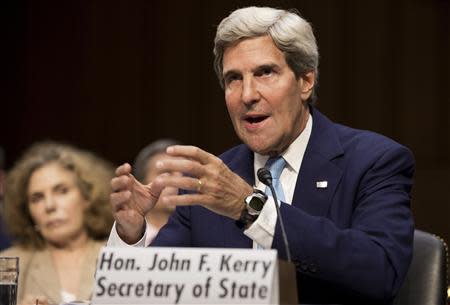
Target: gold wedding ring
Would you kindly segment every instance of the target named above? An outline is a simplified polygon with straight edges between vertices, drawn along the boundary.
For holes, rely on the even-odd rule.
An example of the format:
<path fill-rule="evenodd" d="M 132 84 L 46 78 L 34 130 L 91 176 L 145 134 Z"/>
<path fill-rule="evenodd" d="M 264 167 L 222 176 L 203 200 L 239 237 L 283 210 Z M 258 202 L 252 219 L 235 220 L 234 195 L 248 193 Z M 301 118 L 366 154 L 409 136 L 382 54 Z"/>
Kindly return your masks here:
<path fill-rule="evenodd" d="M 201 187 L 202 189 L 203 184 L 200 178 L 199 180 L 198 178 L 197 183 L 198 181 L 197 192 L 200 193 L 201 191 Z"/>

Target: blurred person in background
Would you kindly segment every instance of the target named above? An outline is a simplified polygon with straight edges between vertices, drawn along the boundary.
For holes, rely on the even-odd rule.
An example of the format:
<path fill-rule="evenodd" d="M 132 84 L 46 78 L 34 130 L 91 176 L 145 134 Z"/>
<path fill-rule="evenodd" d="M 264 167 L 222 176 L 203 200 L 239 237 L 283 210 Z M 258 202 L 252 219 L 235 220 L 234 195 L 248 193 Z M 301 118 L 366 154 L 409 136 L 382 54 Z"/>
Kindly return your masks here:
<path fill-rule="evenodd" d="M 2 213 L 3 207 L 3 197 L 4 191 L 5 177 L 6 177 L 4 169 L 5 165 L 5 155 L 4 151 L 2 147 L 0 147 L 0 217 Z M 4 222 L 4 221 L 1 216 L 0 218 L 0 250 L 4 249 L 10 246 L 11 242 L 9 236 L 5 233 Z"/>
<path fill-rule="evenodd" d="M 89 299 L 91 295 L 97 255 L 100 249 L 104 244 L 112 225 L 112 217 L 109 207 L 110 180 L 114 171 L 110 164 L 91 153 L 68 145 L 51 142 L 44 142 L 33 145 L 14 166 L 7 176 L 6 183 L 4 218 L 8 229 L 14 240 L 14 246 L 0 253 L 1 256 L 16 256 L 20 259 L 19 263 L 18 304 L 24 305 L 49 304 Z"/>
<path fill-rule="evenodd" d="M 156 178 L 161 172 L 156 166 L 157 162 L 164 159 L 171 158 L 166 152 L 166 150 L 169 146 L 181 144 L 177 141 L 172 139 L 160 139 L 149 144 L 140 150 L 133 164 L 133 174 L 138 181 L 144 184 L 148 184 Z M 147 226 L 146 244 L 150 244 L 159 231 L 167 222 L 170 216 L 175 211 L 175 206 L 164 204 L 158 201 L 155 206 L 150 212 L 146 214 Z M 166 195 L 177 194 L 178 188 L 168 187 L 162 192 Z"/>

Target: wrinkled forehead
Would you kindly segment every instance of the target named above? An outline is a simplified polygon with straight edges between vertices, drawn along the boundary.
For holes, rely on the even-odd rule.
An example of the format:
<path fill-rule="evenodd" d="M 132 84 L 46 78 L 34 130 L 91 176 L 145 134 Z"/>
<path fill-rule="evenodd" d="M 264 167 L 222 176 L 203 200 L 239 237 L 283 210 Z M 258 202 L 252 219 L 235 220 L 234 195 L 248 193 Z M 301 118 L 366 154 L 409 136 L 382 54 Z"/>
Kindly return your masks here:
<path fill-rule="evenodd" d="M 242 39 L 229 46 L 225 49 L 222 63 L 223 75 L 232 70 L 238 70 L 255 67 L 263 65 L 284 65 L 286 62 L 284 54 L 275 44 L 269 35 L 255 37 Z"/>
<path fill-rule="evenodd" d="M 76 184 L 76 176 L 74 172 L 66 168 L 58 162 L 54 161 L 45 164 L 39 167 L 32 171 L 29 178 L 28 183 L 28 192 L 34 192 L 32 191 L 42 190 L 60 184 Z"/>

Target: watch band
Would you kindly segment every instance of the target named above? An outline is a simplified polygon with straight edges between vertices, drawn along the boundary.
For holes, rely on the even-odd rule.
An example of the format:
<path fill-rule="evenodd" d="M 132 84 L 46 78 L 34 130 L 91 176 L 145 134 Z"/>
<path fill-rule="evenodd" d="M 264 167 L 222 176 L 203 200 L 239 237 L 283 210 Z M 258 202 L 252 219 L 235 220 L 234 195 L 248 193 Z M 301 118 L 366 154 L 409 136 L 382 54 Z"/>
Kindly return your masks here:
<path fill-rule="evenodd" d="M 241 213 L 239 220 L 236 221 L 237 225 L 241 228 L 247 227 L 255 221 L 258 217 L 260 213 L 267 198 L 266 194 L 260 190 L 254 188 L 252 194 L 248 196 L 244 199 L 244 208 Z M 255 208 L 251 206 L 253 200 L 257 200 L 256 203 L 260 205 L 259 210 L 255 210 Z"/>
<path fill-rule="evenodd" d="M 250 224 L 251 224 L 257 219 L 258 215 L 250 215 L 246 207 L 245 206 L 241 213 L 240 217 L 236 222 L 236 223 L 240 229 L 245 228 Z"/>

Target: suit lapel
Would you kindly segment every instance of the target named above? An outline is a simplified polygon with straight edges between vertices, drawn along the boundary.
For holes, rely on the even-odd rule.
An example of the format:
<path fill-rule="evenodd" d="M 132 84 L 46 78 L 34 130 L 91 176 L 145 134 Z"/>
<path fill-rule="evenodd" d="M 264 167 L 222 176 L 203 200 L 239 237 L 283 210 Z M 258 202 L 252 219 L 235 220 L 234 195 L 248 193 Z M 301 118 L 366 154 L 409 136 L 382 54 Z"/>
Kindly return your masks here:
<path fill-rule="evenodd" d="M 334 129 L 333 123 L 330 121 L 318 111 L 311 107 L 311 113 L 313 117 L 313 127 L 297 180 L 294 194 L 293 203 L 309 214 L 316 216 L 322 216 L 327 214 L 334 193 L 342 177 L 342 170 L 335 165 L 332 160 L 343 155 L 343 150 L 338 137 Z"/>
<path fill-rule="evenodd" d="M 28 274 L 25 285 L 28 291 L 33 294 L 46 296 L 49 300 L 49 304 L 57 304 L 61 302 L 61 288 L 58 275 L 53 263 L 53 262 L 50 252 L 46 250 L 42 250 L 35 253 L 31 259 L 28 269 Z M 100 249 L 104 244 L 104 242 L 89 241 L 87 245 L 88 249 L 83 258 L 81 269 L 79 286 L 76 299 L 87 300 L 91 298 L 94 281 L 94 277 L 96 266 L 96 260 Z"/>
<path fill-rule="evenodd" d="M 228 163 L 228 167 L 235 173 L 245 180 L 248 184 L 253 185 L 255 184 L 254 169 L 254 153 L 245 145 L 241 145 L 235 155 L 235 158 Z"/>
<path fill-rule="evenodd" d="M 46 250 L 37 251 L 33 257 L 30 262 L 29 271 L 29 283 L 26 283 L 27 287 L 34 287 L 32 291 L 36 291 L 37 295 L 45 295 L 49 300 L 49 304 L 59 303 L 61 299 L 60 290 L 61 292 L 60 284 L 58 279 L 58 275 L 53 264 L 50 252 Z"/>
<path fill-rule="evenodd" d="M 94 274 L 95 274 L 97 258 L 101 248 L 106 243 L 102 242 L 94 241 L 89 241 L 88 250 L 84 258 L 82 265 L 82 271 L 80 275 L 80 281 L 78 291 L 77 298 L 81 300 L 87 300 L 91 299 L 93 291 L 94 283 Z"/>

